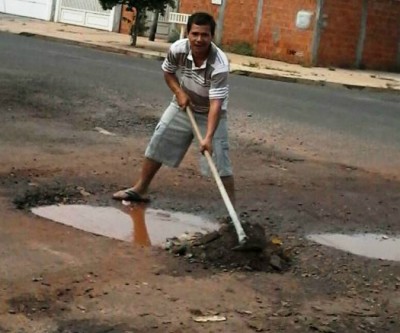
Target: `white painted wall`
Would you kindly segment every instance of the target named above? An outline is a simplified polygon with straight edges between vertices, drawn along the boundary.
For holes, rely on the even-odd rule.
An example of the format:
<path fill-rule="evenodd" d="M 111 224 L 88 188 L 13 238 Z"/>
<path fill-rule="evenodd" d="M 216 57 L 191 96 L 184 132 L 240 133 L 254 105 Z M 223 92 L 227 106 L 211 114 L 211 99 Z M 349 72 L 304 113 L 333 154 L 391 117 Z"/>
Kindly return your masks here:
<path fill-rule="evenodd" d="M 73 1 L 75 0 L 57 0 L 55 20 L 56 22 L 60 22 L 99 29 L 111 31 L 117 31 L 121 13 L 121 6 L 117 6 L 110 10 L 103 10 L 97 0 Z"/>
<path fill-rule="evenodd" d="M 50 21 L 52 17 L 53 1 L 55 0 L 0 0 L 0 11 L 3 12 L 16 15 L 30 17 Z"/>

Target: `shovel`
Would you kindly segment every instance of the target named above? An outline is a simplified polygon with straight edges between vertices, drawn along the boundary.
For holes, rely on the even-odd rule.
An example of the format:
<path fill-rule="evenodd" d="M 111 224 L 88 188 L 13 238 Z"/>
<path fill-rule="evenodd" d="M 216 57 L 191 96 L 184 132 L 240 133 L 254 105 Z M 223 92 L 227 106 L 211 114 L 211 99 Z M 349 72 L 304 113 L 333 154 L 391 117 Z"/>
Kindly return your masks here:
<path fill-rule="evenodd" d="M 237 250 L 241 250 L 246 248 L 248 238 L 245 233 L 230 199 L 219 175 L 218 171 L 210 154 L 206 149 L 204 153 L 206 159 L 213 175 L 226 207 L 232 220 L 238 239 L 239 245 L 233 249 Z M 188 106 L 186 110 L 193 128 L 195 134 L 200 143 L 203 139 L 200 131 L 192 111 Z"/>

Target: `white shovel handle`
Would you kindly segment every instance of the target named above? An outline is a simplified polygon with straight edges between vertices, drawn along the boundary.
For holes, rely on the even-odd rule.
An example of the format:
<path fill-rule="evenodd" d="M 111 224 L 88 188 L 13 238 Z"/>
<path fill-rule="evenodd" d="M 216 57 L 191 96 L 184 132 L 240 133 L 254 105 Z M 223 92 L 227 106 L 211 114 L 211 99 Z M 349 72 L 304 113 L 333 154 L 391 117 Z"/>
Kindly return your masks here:
<path fill-rule="evenodd" d="M 247 239 L 247 237 L 239 220 L 235 210 L 225 188 L 219 175 L 218 171 L 210 154 L 207 150 L 204 153 L 204 154 L 208 163 L 222 197 L 226 207 L 233 222 L 238 238 L 239 244 L 243 244 Z M 202 136 L 194 116 L 192 110 L 187 106 L 186 110 L 193 128 L 195 134 L 198 140 L 202 142 Z"/>

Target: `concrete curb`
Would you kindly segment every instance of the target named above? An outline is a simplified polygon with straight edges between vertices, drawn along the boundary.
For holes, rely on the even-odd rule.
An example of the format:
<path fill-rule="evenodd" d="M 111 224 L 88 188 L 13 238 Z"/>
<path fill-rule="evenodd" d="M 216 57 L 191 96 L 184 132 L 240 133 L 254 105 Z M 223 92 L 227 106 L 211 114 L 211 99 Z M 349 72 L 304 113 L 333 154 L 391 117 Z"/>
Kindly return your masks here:
<path fill-rule="evenodd" d="M 322 80 L 314 80 L 305 78 L 291 77 L 274 74 L 266 73 L 253 72 L 249 70 L 237 69 L 231 70 L 231 74 L 282 82 L 297 83 L 308 85 L 326 87 L 345 88 L 351 90 L 360 90 L 378 92 L 386 92 L 400 94 L 400 90 L 389 87 L 385 88 L 381 87 L 372 87 L 357 85 L 333 82 Z M 17 33 L 14 33 L 22 36 L 31 37 L 73 45 L 76 45 L 108 52 L 127 55 L 137 58 L 149 59 L 163 61 L 166 55 L 166 52 L 155 51 L 137 47 L 128 50 L 123 48 L 73 40 L 63 38 L 27 32 L 21 32 Z"/>
<path fill-rule="evenodd" d="M 32 37 L 44 40 L 48 40 L 71 45 L 75 45 L 99 50 L 114 53 L 127 55 L 138 58 L 161 60 L 165 60 L 166 53 L 161 52 L 157 51 L 151 51 L 155 54 L 150 53 L 143 48 L 144 52 L 139 48 L 135 48 L 131 50 L 124 49 L 117 47 L 109 46 L 87 42 L 83 42 L 79 41 L 66 39 L 58 37 L 51 36 L 32 33 L 26 32 L 21 32 L 16 34 L 27 37 Z"/>
<path fill-rule="evenodd" d="M 232 70 L 230 73 L 238 75 L 270 80 L 284 82 L 293 83 L 297 83 L 307 85 L 326 87 L 345 88 L 351 90 L 360 90 L 378 92 L 387 92 L 391 93 L 400 94 L 400 91 L 391 87 L 384 88 L 382 87 L 373 87 L 333 82 L 322 80 L 315 80 L 304 78 L 292 77 L 282 76 L 274 74 L 262 73 L 242 70 L 241 68 L 237 70 Z"/>

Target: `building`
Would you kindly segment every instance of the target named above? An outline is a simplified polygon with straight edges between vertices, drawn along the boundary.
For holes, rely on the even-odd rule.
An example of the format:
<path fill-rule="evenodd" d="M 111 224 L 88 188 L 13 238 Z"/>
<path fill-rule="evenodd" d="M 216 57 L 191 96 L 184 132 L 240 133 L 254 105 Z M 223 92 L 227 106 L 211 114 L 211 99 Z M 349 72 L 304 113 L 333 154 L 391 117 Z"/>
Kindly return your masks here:
<path fill-rule="evenodd" d="M 114 31 L 118 31 L 121 13 L 121 6 L 117 6 L 110 10 L 103 10 L 98 0 L 86 0 L 82 1 L 70 0 L 0 0 L 0 12 L 50 21 L 54 21 L 94 28 L 103 30 Z"/>
<path fill-rule="evenodd" d="M 55 4 L 55 0 L 0 0 L 0 12 L 16 15 L 30 17 L 49 21 L 53 20 L 54 14 Z"/>
<path fill-rule="evenodd" d="M 162 39 L 167 39 L 176 27 L 168 22 L 169 13 L 175 10 L 168 5 L 164 14 L 165 15 L 159 15 L 158 18 L 156 37 Z M 132 11 L 127 10 L 128 7 L 125 4 L 122 8 L 120 25 L 119 32 L 125 34 L 130 34 L 131 28 L 135 21 L 135 10 L 133 7 Z M 146 11 L 145 15 L 144 24 L 144 28 L 143 35 L 147 37 L 149 36 L 151 27 L 154 19 L 155 13 L 150 11 Z"/>
<path fill-rule="evenodd" d="M 116 6 L 111 10 L 103 10 L 98 0 L 86 0 L 82 1 L 70 0 L 56 0 L 56 8 L 54 21 L 60 22 L 104 30 L 113 31 L 118 31 L 120 22 L 121 12 L 121 5 Z"/>
<path fill-rule="evenodd" d="M 216 42 L 229 50 L 240 49 L 256 56 L 304 65 L 329 66 L 347 68 L 367 68 L 371 69 L 400 71 L 400 0 L 196 0 L 180 0 L 180 12 L 189 14 L 196 11 L 206 11 L 212 14 L 217 21 Z"/>

